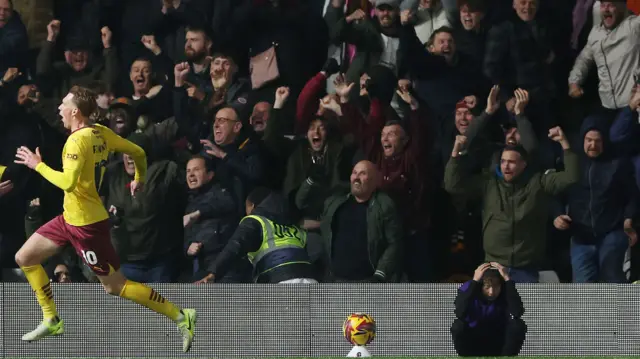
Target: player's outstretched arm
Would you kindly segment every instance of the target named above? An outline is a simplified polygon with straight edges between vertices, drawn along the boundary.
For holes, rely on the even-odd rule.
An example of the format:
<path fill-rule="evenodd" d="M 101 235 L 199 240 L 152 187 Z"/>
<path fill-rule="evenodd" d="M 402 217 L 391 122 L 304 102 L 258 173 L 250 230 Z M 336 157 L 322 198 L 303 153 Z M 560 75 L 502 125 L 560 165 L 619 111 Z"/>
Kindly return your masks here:
<path fill-rule="evenodd" d="M 131 157 L 134 161 L 136 170 L 134 178 L 135 182 L 144 183 L 145 181 L 147 169 L 147 162 L 146 155 L 143 149 L 132 142 L 121 137 L 108 128 L 100 125 L 100 129 L 106 141 L 110 151 L 113 151 L 121 153 L 125 153 Z"/>
<path fill-rule="evenodd" d="M 23 145 L 17 150 L 15 163 L 25 165 L 30 168 L 35 170 L 42 175 L 45 179 L 66 192 L 70 192 L 74 190 L 77 184 L 80 173 L 84 164 L 85 159 L 82 153 L 80 146 L 74 141 L 69 141 L 66 146 L 66 154 L 63 159 L 63 172 L 53 170 L 43 162 L 38 147 L 35 153 Z"/>

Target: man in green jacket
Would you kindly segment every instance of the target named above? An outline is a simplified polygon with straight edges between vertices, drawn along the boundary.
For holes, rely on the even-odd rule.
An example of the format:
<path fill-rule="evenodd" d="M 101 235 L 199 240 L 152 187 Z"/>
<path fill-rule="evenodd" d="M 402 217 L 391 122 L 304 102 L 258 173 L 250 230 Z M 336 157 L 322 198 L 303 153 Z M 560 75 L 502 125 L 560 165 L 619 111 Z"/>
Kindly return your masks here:
<path fill-rule="evenodd" d="M 445 169 L 445 188 L 449 193 L 483 197 L 482 223 L 483 243 L 487 262 L 496 262 L 509 268 L 509 275 L 515 282 L 529 283 L 538 281 L 538 268 L 544 259 L 550 196 L 557 195 L 580 179 L 578 156 L 570 149 L 570 145 L 560 126 L 549 130 L 549 138 L 561 145 L 564 151 L 565 170 L 561 173 L 550 170 L 535 172 L 527 168 L 527 152 L 520 146 L 508 146 L 502 151 L 500 165 L 494 172 L 471 176 L 464 171 L 465 152 L 460 152 L 466 141 L 466 136 L 457 136 L 452 155 Z"/>
<path fill-rule="evenodd" d="M 389 282 L 398 281 L 404 234 L 400 217 L 393 201 L 387 194 L 379 191 L 380 177 L 375 165 L 368 161 L 360 161 L 353 169 L 350 180 L 350 191 L 336 193 L 326 200 L 324 213 L 321 223 L 321 231 L 325 246 L 327 261 L 327 281 L 334 282 Z M 309 186 L 305 182 L 302 187 Z"/>

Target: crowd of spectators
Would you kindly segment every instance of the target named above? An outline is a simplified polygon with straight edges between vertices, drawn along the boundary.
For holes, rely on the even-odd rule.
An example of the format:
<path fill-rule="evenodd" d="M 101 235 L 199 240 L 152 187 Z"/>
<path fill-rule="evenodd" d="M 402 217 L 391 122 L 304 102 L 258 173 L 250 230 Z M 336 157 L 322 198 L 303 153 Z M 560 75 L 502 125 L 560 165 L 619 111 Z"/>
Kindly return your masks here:
<path fill-rule="evenodd" d="M 631 10 L 638 2 L 617 0 L 315 0 L 0 0 L 0 264 L 5 274 L 16 266 L 13 255 L 36 228 L 62 212 L 62 192 L 14 161 L 17 147 L 38 148 L 48 166 L 60 169 L 62 148 L 67 136 L 56 109 L 71 87 L 78 85 L 94 90 L 99 108 L 92 119 L 144 148 L 149 163 L 145 191 L 133 199 L 127 186 L 136 171 L 131 157 L 113 155 L 99 191 L 111 216 L 111 236 L 127 278 L 142 282 L 195 282 L 225 260 L 225 271 L 215 282 L 252 283 L 256 276 L 248 258 L 242 254 L 231 264 L 227 252 L 246 253 L 254 251 L 241 236 L 251 227 L 241 222 L 249 206 L 306 232 L 306 246 L 313 270 L 300 275 L 324 282 L 460 282 L 470 279 L 482 261 L 500 263 L 516 283 L 546 282 L 541 273 L 554 272 L 554 281 L 623 283 L 637 279 L 636 230 L 639 223 L 640 136 L 640 18 Z M 70 247 L 46 263 L 53 279 L 60 282 L 92 282 L 97 280 Z"/>

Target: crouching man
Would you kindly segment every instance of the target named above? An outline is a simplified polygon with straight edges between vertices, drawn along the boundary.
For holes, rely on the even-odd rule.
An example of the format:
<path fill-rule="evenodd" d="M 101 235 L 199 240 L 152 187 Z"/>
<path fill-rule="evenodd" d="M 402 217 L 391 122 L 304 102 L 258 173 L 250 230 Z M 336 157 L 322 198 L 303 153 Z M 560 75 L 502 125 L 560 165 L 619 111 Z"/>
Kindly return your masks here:
<path fill-rule="evenodd" d="M 525 339 L 527 328 L 521 317 L 524 312 L 523 304 L 513 281 L 509 277 L 506 268 L 496 262 L 482 264 L 476 269 L 473 279 L 463 284 L 458 291 L 455 301 L 455 314 L 457 318 L 451 328 L 454 346 L 459 356 L 514 356 L 518 355 Z"/>
<path fill-rule="evenodd" d="M 246 256 L 253 265 L 253 276 L 256 283 L 312 284 L 318 282 L 313 277 L 313 268 L 306 249 L 306 241 L 307 233 L 295 225 L 296 221 L 288 206 L 288 202 L 283 195 L 264 187 L 257 187 L 250 193 L 245 202 L 247 216 L 242 219 L 238 227 L 222 251 L 209 266 L 207 275 L 195 284 L 209 283 L 224 276 L 233 263 Z"/>

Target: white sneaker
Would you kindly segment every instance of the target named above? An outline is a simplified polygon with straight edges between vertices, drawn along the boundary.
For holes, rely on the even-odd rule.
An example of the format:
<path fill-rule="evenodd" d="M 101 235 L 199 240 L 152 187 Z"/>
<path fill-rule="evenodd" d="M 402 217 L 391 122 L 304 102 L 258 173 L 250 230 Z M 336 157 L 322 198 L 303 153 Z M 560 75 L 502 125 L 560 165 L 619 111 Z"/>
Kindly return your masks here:
<path fill-rule="evenodd" d="M 29 342 L 38 340 L 48 336 L 55 336 L 60 335 L 64 333 L 64 324 L 62 320 L 56 320 L 58 321 L 50 320 L 43 320 L 37 327 L 36 329 L 30 332 L 23 335 L 22 340 L 25 341 L 29 341 Z"/>
<path fill-rule="evenodd" d="M 195 325 L 197 321 L 197 312 L 193 309 L 183 309 L 182 312 L 184 316 L 178 324 L 178 330 L 183 338 L 183 352 L 187 353 L 190 349 L 194 338 L 195 332 Z"/>

